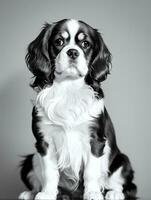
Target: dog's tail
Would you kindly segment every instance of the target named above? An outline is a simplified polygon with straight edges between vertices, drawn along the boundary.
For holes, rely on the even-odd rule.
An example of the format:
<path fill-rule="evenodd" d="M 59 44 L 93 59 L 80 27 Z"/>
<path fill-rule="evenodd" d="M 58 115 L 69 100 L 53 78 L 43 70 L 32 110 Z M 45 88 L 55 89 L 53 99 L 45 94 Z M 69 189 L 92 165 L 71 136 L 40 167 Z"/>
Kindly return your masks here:
<path fill-rule="evenodd" d="M 20 176 L 22 180 L 28 189 L 31 190 L 33 189 L 33 187 L 30 181 L 29 176 L 30 172 L 32 172 L 33 168 L 33 160 L 34 154 L 29 154 L 31 155 L 23 156 L 25 158 L 21 161 L 20 165 L 21 169 L 20 172 Z"/>

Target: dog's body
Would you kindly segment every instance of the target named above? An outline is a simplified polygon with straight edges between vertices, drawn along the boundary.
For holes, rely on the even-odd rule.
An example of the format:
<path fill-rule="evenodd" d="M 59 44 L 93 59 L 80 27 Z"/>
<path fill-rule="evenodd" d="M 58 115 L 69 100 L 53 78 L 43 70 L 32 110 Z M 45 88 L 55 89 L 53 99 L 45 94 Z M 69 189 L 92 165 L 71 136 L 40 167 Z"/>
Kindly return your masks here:
<path fill-rule="evenodd" d="M 133 177 L 133 171 L 128 158 L 118 150 L 113 126 L 104 104 L 103 93 L 100 83 L 105 80 L 110 69 L 111 55 L 99 33 L 94 29 L 83 22 L 74 20 L 63 20 L 51 25 L 46 25 L 38 37 L 29 45 L 27 57 L 26 57 L 29 68 L 35 76 L 35 80 L 32 86 L 39 89 L 33 110 L 32 130 L 36 140 L 36 145 L 37 153 L 27 156 L 22 165 L 21 176 L 25 184 L 32 191 L 20 193 L 20 199 L 56 199 L 58 191 L 68 191 L 72 194 L 80 190 L 85 199 L 90 200 L 92 199 L 97 200 L 104 199 L 103 194 L 108 199 L 122 199 L 136 191 L 136 186 L 132 183 Z"/>

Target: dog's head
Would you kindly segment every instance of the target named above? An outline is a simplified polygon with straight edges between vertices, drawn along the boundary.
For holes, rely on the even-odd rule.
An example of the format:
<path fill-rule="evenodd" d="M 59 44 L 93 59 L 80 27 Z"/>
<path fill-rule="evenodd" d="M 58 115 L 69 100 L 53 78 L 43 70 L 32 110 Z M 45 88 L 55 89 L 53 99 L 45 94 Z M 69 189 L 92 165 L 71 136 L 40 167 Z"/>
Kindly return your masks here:
<path fill-rule="evenodd" d="M 47 85 L 52 84 L 54 79 L 61 81 L 67 79 L 77 79 L 83 77 L 93 80 L 99 83 L 106 79 L 107 75 L 110 71 L 111 59 L 111 55 L 101 36 L 98 31 L 87 24 L 81 21 L 77 21 L 72 19 L 65 19 L 58 22 L 51 24 L 46 24 L 38 36 L 34 41 L 29 44 L 28 51 L 26 56 L 26 60 L 29 70 L 33 73 L 35 78 L 32 86 L 33 88 L 37 87 L 41 89 Z"/>

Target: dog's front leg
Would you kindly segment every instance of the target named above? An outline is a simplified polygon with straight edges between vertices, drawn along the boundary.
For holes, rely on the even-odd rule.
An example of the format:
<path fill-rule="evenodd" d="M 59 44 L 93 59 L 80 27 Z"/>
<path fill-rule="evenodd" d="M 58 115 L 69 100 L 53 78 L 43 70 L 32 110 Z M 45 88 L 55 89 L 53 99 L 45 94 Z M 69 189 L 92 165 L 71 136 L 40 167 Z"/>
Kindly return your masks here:
<path fill-rule="evenodd" d="M 84 184 L 85 188 L 84 195 L 84 200 L 102 200 L 103 198 L 103 196 L 101 192 L 100 183 L 101 174 L 100 172 L 101 166 L 101 162 L 100 158 L 98 158 L 92 155 L 90 152 L 88 160 L 85 166 L 84 175 Z"/>
<path fill-rule="evenodd" d="M 42 188 L 41 192 L 40 192 L 35 196 L 35 200 L 44 200 L 46 199 L 55 200 L 57 196 L 58 190 L 57 191 L 59 179 L 59 173 L 57 164 L 57 160 L 55 150 L 54 144 L 52 143 L 51 145 L 49 142 L 49 146 L 47 143 L 47 150 L 45 155 L 40 155 L 41 157 L 41 166 L 42 172 L 41 170 L 42 176 Z"/>

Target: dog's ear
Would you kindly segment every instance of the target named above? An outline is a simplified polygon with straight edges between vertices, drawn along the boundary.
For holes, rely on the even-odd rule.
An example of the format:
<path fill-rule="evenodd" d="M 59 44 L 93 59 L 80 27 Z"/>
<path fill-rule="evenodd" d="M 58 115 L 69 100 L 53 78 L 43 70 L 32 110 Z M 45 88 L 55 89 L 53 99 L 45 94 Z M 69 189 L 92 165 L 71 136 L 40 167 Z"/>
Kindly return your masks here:
<path fill-rule="evenodd" d="M 105 80 L 110 72 L 111 66 L 111 54 L 108 49 L 105 43 L 104 42 L 102 37 L 100 33 L 96 30 L 95 29 L 96 33 L 96 44 L 94 48 L 94 53 L 92 62 L 91 75 L 97 82 L 101 82 Z"/>
<path fill-rule="evenodd" d="M 35 87 L 42 88 L 47 82 L 49 85 L 50 79 L 49 75 L 50 76 L 52 68 L 51 63 L 51 62 L 48 51 L 48 47 L 49 39 L 51 35 L 52 30 L 54 26 L 47 23 L 48 24 L 45 24 L 42 30 L 35 40 L 30 43 L 28 47 L 26 57 L 25 56 L 26 63 L 29 69 L 33 74 L 35 78 L 34 82 L 31 85 L 34 89 Z"/>

